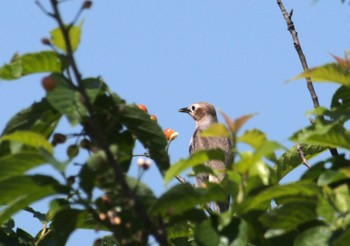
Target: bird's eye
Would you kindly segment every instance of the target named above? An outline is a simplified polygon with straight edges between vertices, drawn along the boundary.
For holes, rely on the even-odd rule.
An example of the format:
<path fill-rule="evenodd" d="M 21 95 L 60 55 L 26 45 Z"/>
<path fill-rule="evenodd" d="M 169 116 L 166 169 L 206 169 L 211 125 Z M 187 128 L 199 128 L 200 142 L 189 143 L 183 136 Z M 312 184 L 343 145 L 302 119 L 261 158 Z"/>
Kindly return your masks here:
<path fill-rule="evenodd" d="M 193 111 L 195 110 L 195 106 L 193 106 L 191 107 Z"/>

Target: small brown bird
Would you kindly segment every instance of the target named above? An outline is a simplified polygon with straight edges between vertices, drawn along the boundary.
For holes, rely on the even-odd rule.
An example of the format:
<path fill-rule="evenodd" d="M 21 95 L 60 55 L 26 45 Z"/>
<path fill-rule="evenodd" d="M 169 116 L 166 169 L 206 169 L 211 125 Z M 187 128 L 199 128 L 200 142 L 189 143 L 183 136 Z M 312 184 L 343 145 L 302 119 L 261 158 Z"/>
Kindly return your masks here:
<path fill-rule="evenodd" d="M 202 187 L 203 183 L 207 181 L 211 182 L 218 183 L 222 181 L 226 175 L 226 168 L 231 164 L 232 160 L 232 144 L 229 138 L 225 137 L 201 137 L 201 133 L 213 124 L 218 122 L 216 111 L 213 105 L 205 102 L 198 102 L 186 107 L 179 109 L 179 113 L 180 112 L 188 113 L 195 121 L 195 131 L 191 139 L 189 150 L 190 154 L 191 154 L 199 150 L 215 149 L 219 148 L 223 150 L 225 154 L 225 162 L 220 161 L 216 160 L 212 160 L 204 164 L 214 169 L 219 171 L 219 176 L 217 177 L 209 174 L 203 173 L 197 175 L 196 178 L 197 187 Z M 227 210 L 230 202 L 223 202 L 219 203 L 214 203 L 214 210 L 219 213 Z"/>

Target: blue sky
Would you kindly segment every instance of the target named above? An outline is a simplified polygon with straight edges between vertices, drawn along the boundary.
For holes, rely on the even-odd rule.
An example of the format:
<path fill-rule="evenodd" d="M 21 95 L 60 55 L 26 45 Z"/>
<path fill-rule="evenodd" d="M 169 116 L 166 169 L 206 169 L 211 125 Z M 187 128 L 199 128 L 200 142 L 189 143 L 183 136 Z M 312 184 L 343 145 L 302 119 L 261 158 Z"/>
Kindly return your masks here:
<path fill-rule="evenodd" d="M 172 162 L 188 156 L 188 144 L 195 125 L 188 116 L 178 113 L 178 109 L 198 101 L 209 101 L 232 118 L 251 113 L 258 113 L 243 129 L 259 128 L 265 132 L 269 138 L 280 142 L 289 148 L 294 144 L 287 140 L 293 132 L 308 124 L 305 112 L 313 107 L 304 81 L 284 82 L 302 71 L 300 63 L 282 15 L 275 1 L 231 1 L 189 0 L 149 1 L 122 0 L 118 1 L 94 1 L 93 8 L 83 13 L 84 23 L 81 43 L 76 54 L 77 61 L 83 76 L 102 76 L 112 90 L 128 101 L 147 105 L 150 113 L 157 115 L 159 123 L 163 128 L 170 127 L 179 132 L 179 136 L 172 144 L 169 151 Z M 349 47 L 350 7 L 346 4 L 342 5 L 339 1 L 283 1 L 287 10 L 294 9 L 293 19 L 310 68 L 332 61 L 330 54 L 342 56 Z M 16 51 L 21 54 L 47 49 L 40 42 L 41 38 L 49 36 L 49 31 L 56 27 L 56 23 L 41 12 L 33 1 L 7 0 L 0 2 L 0 21 L 2 25 L 2 33 L 0 41 L 0 65 L 8 62 Z M 44 92 L 40 84 L 43 74 L 28 76 L 16 81 L 0 81 L 0 101 L 2 108 L 0 115 L 1 130 L 13 114 L 43 97 Z M 157 169 L 153 166 L 144 176 L 143 181 L 151 186 L 157 195 L 161 194 L 165 189 Z M 90 245 L 98 235 L 93 232 L 79 231 L 71 236 L 68 245 Z M 333 85 L 314 84 L 322 106 L 328 106 L 332 94 L 337 87 Z M 33 233 L 39 230 L 41 225 L 24 212 L 17 216 L 17 225 Z M 62 8 L 66 20 L 72 20 L 81 1 L 64 1 Z M 306 167 L 300 166 L 283 181 L 288 182 L 298 178 Z M 64 119 L 59 126 L 59 132 L 70 133 L 74 131 Z M 64 148 L 59 148 L 55 151 L 59 159 L 65 159 Z M 53 170 L 45 165 L 36 172 L 51 174 Z M 45 201 L 33 206 L 44 211 L 47 206 Z M 142 147 L 138 146 L 134 153 L 143 153 Z M 77 167 L 72 167 L 68 170 L 73 174 L 77 172 Z M 136 175 L 136 166 L 130 172 Z M 43 4 L 48 7 L 47 1 L 42 0 Z M 87 156 L 79 156 L 82 160 Z"/>

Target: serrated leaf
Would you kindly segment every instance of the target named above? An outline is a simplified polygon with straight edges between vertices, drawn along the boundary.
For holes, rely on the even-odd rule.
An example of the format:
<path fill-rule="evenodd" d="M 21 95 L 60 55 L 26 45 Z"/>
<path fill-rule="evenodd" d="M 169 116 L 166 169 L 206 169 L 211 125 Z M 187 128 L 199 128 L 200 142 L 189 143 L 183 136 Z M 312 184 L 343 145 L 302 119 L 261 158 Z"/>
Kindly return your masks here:
<path fill-rule="evenodd" d="M 186 183 L 184 184 L 180 184 L 173 187 L 162 195 L 155 203 L 151 210 L 152 213 L 159 214 L 165 214 L 169 212 L 176 214 L 180 214 L 185 211 L 193 208 L 198 205 L 203 205 L 212 201 L 226 201 L 227 197 L 227 193 L 217 184 L 209 183 L 207 188 L 196 188 L 190 184 Z"/>
<path fill-rule="evenodd" d="M 164 182 L 166 186 L 174 177 L 178 175 L 182 172 L 187 169 L 204 163 L 210 160 L 224 160 L 224 155 L 223 151 L 219 149 L 214 149 L 216 150 L 204 150 L 198 151 L 194 153 L 187 159 L 182 159 L 180 160 L 176 163 L 171 166 L 166 172 L 164 178 Z"/>
<path fill-rule="evenodd" d="M 258 210 L 265 209 L 265 204 L 270 204 L 272 200 L 284 199 L 285 198 L 291 199 L 294 197 L 303 197 L 315 199 L 316 197 L 320 195 L 320 189 L 317 185 L 312 182 L 308 181 L 299 181 L 290 184 L 284 185 L 276 185 L 272 187 L 268 188 L 257 194 L 253 197 L 251 197 L 245 200 L 244 201 L 239 208 L 241 213 L 245 213 L 252 210 Z"/>
<path fill-rule="evenodd" d="M 81 30 L 83 23 L 83 21 L 78 25 L 80 26 L 71 26 L 69 30 L 69 35 L 71 47 L 73 52 L 77 49 L 80 42 Z M 56 28 L 50 32 L 51 36 L 51 42 L 58 48 L 65 52 L 67 52 L 65 41 L 61 30 L 58 26 L 58 28 Z M 67 24 L 64 28 L 68 28 Z"/>
<path fill-rule="evenodd" d="M 130 132 L 134 134 L 137 138 L 149 152 L 150 157 L 156 162 L 158 168 L 162 174 L 169 168 L 170 162 L 166 147 L 168 143 L 162 130 L 158 124 L 153 120 L 151 120 L 149 115 L 143 111 L 139 109 L 136 105 L 125 105 L 122 111 L 121 116 L 121 122 L 127 127 Z"/>
<path fill-rule="evenodd" d="M 0 181 L 1 193 L 0 200 L 0 204 L 6 204 L 6 206 L 0 210 L 0 225 L 11 217 L 15 213 L 31 204 L 44 198 L 52 195 L 63 194 L 68 194 L 69 190 L 68 188 L 59 184 L 56 180 L 51 177 L 42 175 L 35 175 L 31 176 L 19 176 L 13 177 L 6 179 Z"/>
<path fill-rule="evenodd" d="M 27 171 L 45 162 L 41 155 L 36 151 L 23 151 L 16 153 L 12 154 L 8 154 L 0 157 L 0 180 L 10 177 L 24 174 Z"/>
<path fill-rule="evenodd" d="M 310 77 L 315 82 L 332 82 L 340 84 L 349 87 L 350 85 L 350 70 L 345 68 L 339 64 L 337 63 L 329 63 L 322 66 L 316 67 L 306 71 L 293 78 L 293 80 L 297 80 L 297 79 Z"/>
<path fill-rule="evenodd" d="M 15 60 L 10 63 L 0 67 L 0 79 L 7 80 L 12 80 L 17 79 L 26 75 L 36 73 L 51 72 L 51 73 L 55 72 L 59 73 L 63 71 L 66 66 L 63 56 L 59 55 L 52 51 L 41 51 L 43 52 L 32 53 L 28 53 L 22 56 L 20 56 Z"/>
<path fill-rule="evenodd" d="M 280 180 L 291 171 L 302 163 L 302 159 L 300 158 L 299 153 L 297 149 L 297 146 L 294 146 L 288 150 L 279 157 L 274 167 L 276 171 L 278 181 L 279 180 Z M 303 152 L 307 160 L 311 159 L 321 153 L 325 151 L 327 148 L 322 146 L 314 145 L 300 144 L 300 148 Z"/>
<path fill-rule="evenodd" d="M 350 149 L 350 132 L 345 129 L 344 126 L 337 122 L 333 123 L 326 123 L 316 122 L 316 123 L 293 134 L 290 139 L 295 142 L 314 145 L 318 145 L 326 147 L 331 147 L 336 148 L 340 147 L 346 149 Z"/>
<path fill-rule="evenodd" d="M 228 137 L 229 135 L 229 133 L 226 127 L 222 124 L 218 123 L 215 123 L 201 133 L 201 137 L 219 137 L 217 136 Z"/>
<path fill-rule="evenodd" d="M 49 153 L 53 153 L 53 148 L 51 144 L 40 134 L 34 132 L 28 131 L 17 131 L 12 133 L 5 135 L 0 138 L 0 141 L 11 141 L 20 143 L 29 146 L 39 149 L 42 148 L 49 152 Z"/>

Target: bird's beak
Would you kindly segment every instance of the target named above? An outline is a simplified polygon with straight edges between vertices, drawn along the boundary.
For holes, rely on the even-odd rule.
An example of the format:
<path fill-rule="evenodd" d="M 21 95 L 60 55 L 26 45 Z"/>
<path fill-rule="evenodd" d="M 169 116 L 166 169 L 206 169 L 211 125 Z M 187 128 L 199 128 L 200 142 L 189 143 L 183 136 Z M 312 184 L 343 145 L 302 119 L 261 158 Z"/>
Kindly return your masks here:
<path fill-rule="evenodd" d="M 181 108 L 177 111 L 185 113 L 189 113 L 189 109 L 186 107 L 182 108 Z"/>

